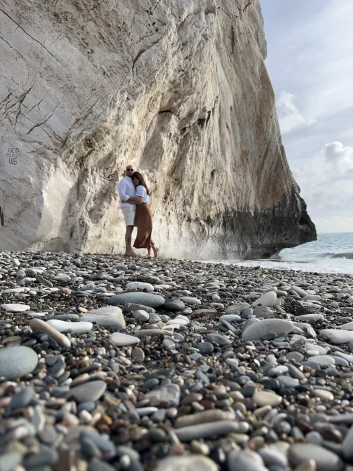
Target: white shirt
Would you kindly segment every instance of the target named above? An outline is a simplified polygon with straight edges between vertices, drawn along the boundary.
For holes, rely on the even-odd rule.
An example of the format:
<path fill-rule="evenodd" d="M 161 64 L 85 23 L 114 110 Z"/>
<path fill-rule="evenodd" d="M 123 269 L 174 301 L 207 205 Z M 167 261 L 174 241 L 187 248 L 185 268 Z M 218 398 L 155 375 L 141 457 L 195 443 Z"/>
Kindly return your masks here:
<path fill-rule="evenodd" d="M 119 196 L 121 201 L 120 208 L 127 207 L 132 208 L 130 209 L 136 210 L 136 205 L 130 203 L 126 203 L 122 201 L 128 200 L 131 197 L 135 197 L 136 195 L 136 190 L 131 178 L 127 176 L 126 176 L 119 182 L 118 186 L 118 190 Z"/>
<path fill-rule="evenodd" d="M 148 203 L 149 201 L 149 195 L 148 195 L 145 187 L 141 185 L 140 185 L 136 187 L 136 196 L 142 197 L 142 203 Z"/>

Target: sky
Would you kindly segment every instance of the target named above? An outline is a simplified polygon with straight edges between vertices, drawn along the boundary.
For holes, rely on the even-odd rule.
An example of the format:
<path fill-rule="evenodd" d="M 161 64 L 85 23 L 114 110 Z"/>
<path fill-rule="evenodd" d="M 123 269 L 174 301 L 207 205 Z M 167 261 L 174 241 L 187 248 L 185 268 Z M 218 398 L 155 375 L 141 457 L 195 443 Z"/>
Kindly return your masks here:
<path fill-rule="evenodd" d="M 276 106 L 281 129 L 282 137 L 290 167 L 308 207 L 308 212 L 315 224 L 318 232 L 353 232 L 353 0 L 260 0 L 264 18 L 268 52 L 266 64 L 276 96 Z"/>

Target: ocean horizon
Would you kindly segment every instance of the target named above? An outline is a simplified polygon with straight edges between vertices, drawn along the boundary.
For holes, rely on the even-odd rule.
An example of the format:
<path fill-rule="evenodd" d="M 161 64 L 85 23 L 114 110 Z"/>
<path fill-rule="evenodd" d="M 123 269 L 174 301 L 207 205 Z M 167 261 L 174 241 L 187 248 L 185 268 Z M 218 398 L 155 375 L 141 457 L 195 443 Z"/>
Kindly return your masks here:
<path fill-rule="evenodd" d="M 234 264 L 240 266 L 258 267 L 288 270 L 299 270 L 309 272 L 347 274 L 353 275 L 353 232 L 340 233 L 319 233 L 316 241 L 306 243 L 296 247 L 282 250 L 279 255 L 266 259 L 244 260 L 231 259 L 225 260 L 206 260 L 209 262 L 215 263 Z"/>

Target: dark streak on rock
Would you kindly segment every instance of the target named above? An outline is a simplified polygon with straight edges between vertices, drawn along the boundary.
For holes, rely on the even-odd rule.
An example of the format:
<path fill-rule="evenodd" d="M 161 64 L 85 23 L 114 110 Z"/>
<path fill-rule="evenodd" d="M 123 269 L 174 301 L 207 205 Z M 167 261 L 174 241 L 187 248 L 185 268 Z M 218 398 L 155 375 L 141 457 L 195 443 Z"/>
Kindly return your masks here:
<path fill-rule="evenodd" d="M 2 227 L 3 227 L 5 223 L 4 218 L 4 213 L 2 208 L 0 205 L 0 223 Z"/>

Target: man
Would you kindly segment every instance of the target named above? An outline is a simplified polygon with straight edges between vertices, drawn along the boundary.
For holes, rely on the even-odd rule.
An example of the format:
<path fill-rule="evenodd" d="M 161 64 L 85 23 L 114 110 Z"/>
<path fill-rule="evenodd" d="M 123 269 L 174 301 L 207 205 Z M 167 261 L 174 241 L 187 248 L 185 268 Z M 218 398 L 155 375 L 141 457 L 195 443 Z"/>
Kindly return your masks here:
<path fill-rule="evenodd" d="M 132 251 L 131 238 L 134 227 L 134 223 L 136 210 L 136 190 L 131 177 L 134 171 L 133 165 L 127 165 L 124 178 L 119 182 L 118 187 L 118 191 L 121 202 L 120 207 L 122 210 L 124 216 L 126 228 L 125 237 L 125 248 L 126 246 L 125 255 L 128 256 L 135 256 L 136 254 Z"/>

